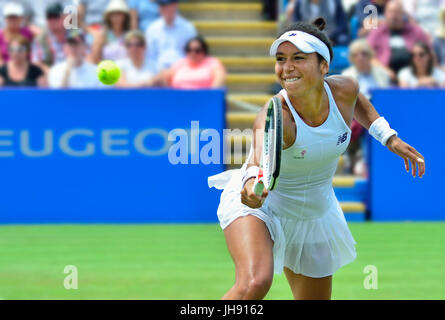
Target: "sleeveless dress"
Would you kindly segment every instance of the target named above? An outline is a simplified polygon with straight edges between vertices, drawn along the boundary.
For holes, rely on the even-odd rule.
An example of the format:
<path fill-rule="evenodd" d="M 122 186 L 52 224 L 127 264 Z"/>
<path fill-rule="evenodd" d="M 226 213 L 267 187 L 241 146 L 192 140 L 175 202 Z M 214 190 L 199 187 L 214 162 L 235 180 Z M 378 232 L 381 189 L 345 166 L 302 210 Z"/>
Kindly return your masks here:
<path fill-rule="evenodd" d="M 253 215 L 265 222 L 273 241 L 274 272 L 280 274 L 285 266 L 295 273 L 315 278 L 325 277 L 333 274 L 341 267 L 353 261 L 356 257 L 355 244 L 334 191 L 332 184 L 340 155 L 344 153 L 350 141 L 351 132 L 338 109 L 328 84 L 325 81 L 324 86 L 329 99 L 329 114 L 325 122 L 317 127 L 311 127 L 303 121 L 293 107 L 284 88 L 280 93 L 285 99 L 291 111 L 297 127 L 296 140 L 292 146 L 282 151 L 282 158 L 280 174 L 276 188 L 270 192 L 261 208 L 253 209 L 241 203 L 241 193 L 242 179 L 253 150 L 252 147 L 248 159 L 241 169 L 229 170 L 209 178 L 209 187 L 224 189 L 217 212 L 221 227 L 225 228 L 240 216 Z"/>

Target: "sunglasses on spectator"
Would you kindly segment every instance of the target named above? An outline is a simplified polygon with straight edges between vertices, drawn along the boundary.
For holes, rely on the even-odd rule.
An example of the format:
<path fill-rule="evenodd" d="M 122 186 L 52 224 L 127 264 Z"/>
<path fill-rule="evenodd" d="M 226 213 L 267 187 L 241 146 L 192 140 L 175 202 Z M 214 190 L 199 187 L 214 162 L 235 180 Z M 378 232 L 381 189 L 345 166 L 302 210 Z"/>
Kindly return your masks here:
<path fill-rule="evenodd" d="M 49 14 L 45 17 L 49 20 L 55 19 L 59 19 L 61 16 L 62 15 L 56 14 Z"/>
<path fill-rule="evenodd" d="M 186 52 L 188 53 L 192 53 L 199 54 L 204 52 L 203 48 L 187 48 Z"/>
<path fill-rule="evenodd" d="M 135 47 L 144 47 L 144 43 L 142 42 L 128 42 L 130 43 L 126 43 L 126 47 L 128 48 Z"/>
<path fill-rule="evenodd" d="M 20 53 L 27 52 L 27 48 L 24 46 L 12 46 L 14 47 L 9 47 L 8 50 L 10 53 Z"/>
<path fill-rule="evenodd" d="M 356 56 L 363 55 L 361 56 L 369 57 L 370 55 L 370 53 L 366 51 L 357 51 L 359 52 L 355 52 L 351 55 L 355 57 Z"/>
<path fill-rule="evenodd" d="M 418 57 L 422 58 L 426 56 L 427 54 L 425 52 L 422 52 L 418 53 L 413 53 L 413 57 Z"/>

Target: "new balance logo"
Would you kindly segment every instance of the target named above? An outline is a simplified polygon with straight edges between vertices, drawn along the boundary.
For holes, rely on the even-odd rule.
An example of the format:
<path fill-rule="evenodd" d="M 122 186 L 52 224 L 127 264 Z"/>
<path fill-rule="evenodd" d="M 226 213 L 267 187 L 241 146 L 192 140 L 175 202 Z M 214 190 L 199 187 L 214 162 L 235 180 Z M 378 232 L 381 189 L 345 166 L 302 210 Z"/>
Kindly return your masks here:
<path fill-rule="evenodd" d="M 348 133 L 347 132 L 345 133 L 344 134 L 339 136 L 338 139 L 336 146 L 337 144 L 337 146 L 343 143 L 347 140 L 348 136 Z"/>

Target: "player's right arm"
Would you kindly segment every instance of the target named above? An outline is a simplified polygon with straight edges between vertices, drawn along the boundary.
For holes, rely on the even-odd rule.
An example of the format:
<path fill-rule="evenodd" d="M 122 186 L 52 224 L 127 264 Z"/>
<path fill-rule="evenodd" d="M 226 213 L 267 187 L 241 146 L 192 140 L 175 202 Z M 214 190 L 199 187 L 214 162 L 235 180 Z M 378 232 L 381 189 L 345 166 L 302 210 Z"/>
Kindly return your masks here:
<path fill-rule="evenodd" d="M 268 103 L 270 102 L 267 102 L 257 115 L 253 125 L 253 140 L 252 144 L 253 152 L 250 158 L 248 163 L 247 168 L 254 167 L 259 167 L 261 159 L 263 144 L 263 140 L 265 127 L 265 123 L 267 115 Z M 268 194 L 268 192 L 265 188 L 261 197 L 255 194 L 253 188 L 255 177 L 252 177 L 246 181 L 244 186 L 241 192 L 241 202 L 246 205 L 252 208 L 260 208 Z"/>

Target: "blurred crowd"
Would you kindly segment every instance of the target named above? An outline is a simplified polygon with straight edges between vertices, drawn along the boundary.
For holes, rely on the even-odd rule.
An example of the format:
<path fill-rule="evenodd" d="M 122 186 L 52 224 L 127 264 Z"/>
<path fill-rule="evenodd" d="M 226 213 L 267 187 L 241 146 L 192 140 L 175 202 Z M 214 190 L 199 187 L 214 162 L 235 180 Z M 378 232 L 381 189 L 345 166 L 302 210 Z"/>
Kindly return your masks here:
<path fill-rule="evenodd" d="M 339 53 L 348 57 L 347 64 L 343 69 L 333 71 L 356 78 L 360 86 L 360 91 L 372 101 L 372 89 L 392 87 L 413 88 L 445 88 L 445 0 L 303 0 L 286 0 L 283 7 L 286 22 L 310 21 L 319 16 L 323 16 L 327 21 L 327 32 L 336 49 L 333 65 L 339 58 Z M 352 139 L 344 158 L 344 172 L 367 177 L 365 130 L 354 120 L 352 124 Z"/>
<path fill-rule="evenodd" d="M 288 0 L 285 8 L 287 20 L 291 22 L 300 21 L 310 21 L 319 16 L 323 16 L 327 21 L 327 31 L 334 46 L 345 47 L 349 60 L 349 67 L 340 71 L 359 80 L 364 95 L 370 97 L 371 88 L 392 86 L 409 87 L 445 87 L 445 0 L 304 0 Z"/>
<path fill-rule="evenodd" d="M 193 24 L 182 16 L 178 8 L 178 0 L 0 0 L 0 87 L 105 88 L 96 77 L 96 65 L 102 60 L 110 59 L 117 62 L 123 72 L 116 87 L 133 88 L 160 86 L 189 89 L 225 87 L 226 70 L 218 59 L 209 55 L 209 49 L 205 39 L 199 36 Z M 331 68 L 333 73 L 341 73 L 357 79 L 362 93 L 372 100 L 372 89 L 396 86 L 406 88 L 433 87 L 445 87 L 445 0 L 263 0 L 263 19 L 289 22 L 310 21 L 321 15 L 327 20 L 327 32 L 334 45 L 335 56 Z M 355 121 L 352 125 L 352 138 L 350 147 L 344 157 L 346 172 L 366 176 L 364 129 Z M 337 61 L 341 61 L 342 57 L 348 57 L 340 69 L 334 67 Z"/>
<path fill-rule="evenodd" d="M 116 87 L 136 88 L 140 87 L 163 86 L 188 89 L 221 87 L 225 85 L 226 71 L 220 60 L 210 56 L 206 41 L 198 35 L 194 25 L 182 17 L 178 10 L 178 0 L 1 0 L 0 5 L 0 86 L 9 87 L 91 88 L 106 87 L 98 81 L 96 74 L 96 65 L 103 60 L 115 60 L 121 69 L 122 75 Z"/>
<path fill-rule="evenodd" d="M 179 13 L 177 0 L 6 0 L 0 2 L 0 86 L 101 87 L 94 75 L 96 66 L 101 60 L 111 59 L 118 62 L 124 74 L 117 86 L 132 87 L 166 86 L 188 88 L 220 87 L 225 85 L 226 70 L 218 59 L 211 57 L 205 40 L 197 34 L 196 28 Z M 334 45 L 343 49 L 349 59 L 348 65 L 338 71 L 358 79 L 364 94 L 369 97 L 372 88 L 393 86 L 410 87 L 445 87 L 445 0 L 282 0 L 287 22 L 310 21 L 321 15 L 327 20 L 327 32 Z M 274 0 L 263 0 L 264 19 L 278 19 L 278 2 Z"/>

